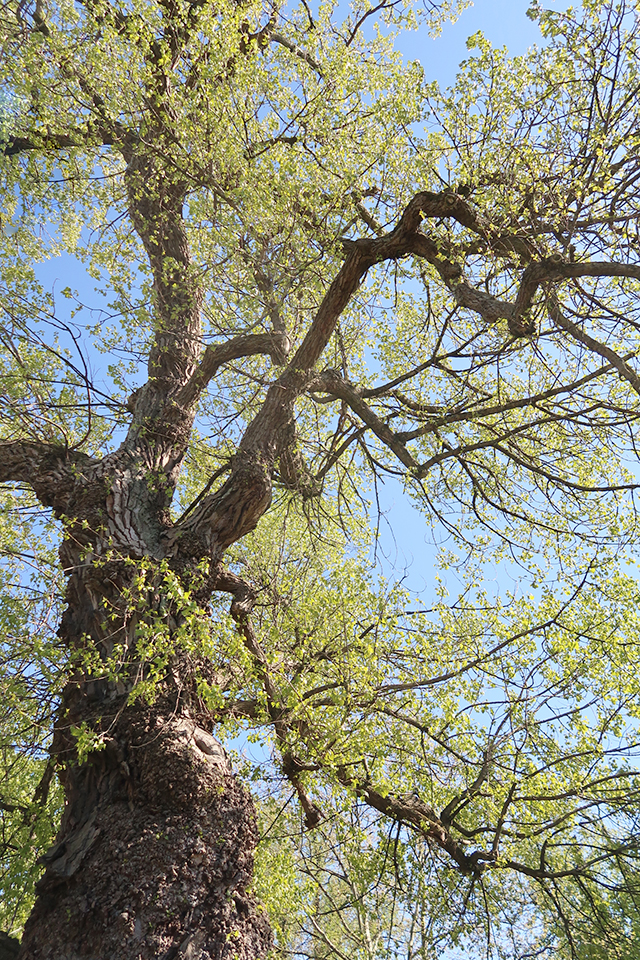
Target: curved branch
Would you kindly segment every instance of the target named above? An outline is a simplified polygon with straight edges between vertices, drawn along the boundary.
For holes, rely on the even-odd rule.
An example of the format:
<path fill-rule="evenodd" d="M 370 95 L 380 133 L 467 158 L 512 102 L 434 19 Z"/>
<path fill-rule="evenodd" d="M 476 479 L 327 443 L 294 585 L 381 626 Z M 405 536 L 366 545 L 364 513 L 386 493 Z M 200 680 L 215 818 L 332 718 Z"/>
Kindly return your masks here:
<path fill-rule="evenodd" d="M 596 261 L 581 263 L 566 262 L 560 256 L 552 256 L 536 263 L 531 264 L 524 270 L 513 312 L 512 323 L 518 324 L 531 305 L 538 287 L 543 283 L 549 281 L 585 277 L 624 277 L 636 279 L 640 279 L 640 265 Z"/>
<path fill-rule="evenodd" d="M 358 391 L 335 371 L 326 370 L 313 383 L 313 388 L 328 392 L 334 397 L 344 400 L 348 405 L 385 445 L 391 449 L 402 463 L 410 469 L 417 470 L 419 466 L 418 462 L 413 458 L 405 446 L 389 428 L 362 399 Z"/>
<path fill-rule="evenodd" d="M 319 496 L 322 492 L 322 484 L 319 479 L 313 476 L 306 463 L 298 447 L 295 423 L 292 419 L 281 435 L 280 446 L 278 455 L 280 480 L 287 489 L 298 492 L 304 500 Z"/>
<path fill-rule="evenodd" d="M 78 484 L 89 480 L 88 474 L 97 466 L 98 461 L 88 455 L 59 446 L 25 441 L 15 441 L 0 444 L 0 482 L 20 482 L 30 487 L 44 506 L 53 508 L 57 515 L 67 517 L 73 515 L 72 500 Z"/>
<path fill-rule="evenodd" d="M 370 267 L 377 263 L 411 254 L 438 258 L 436 244 L 418 231 L 423 220 L 453 216 L 463 223 L 478 223 L 465 201 L 449 191 L 438 193 L 424 191 L 415 195 L 405 208 L 395 228 L 383 236 L 343 242 L 347 257 L 328 290 L 304 338 L 284 372 L 269 389 L 261 408 L 246 430 L 233 463 L 231 476 L 219 491 L 203 499 L 186 520 L 167 533 L 169 549 L 186 549 L 220 557 L 224 549 L 253 529 L 271 501 L 272 481 L 275 461 L 289 425 L 293 420 L 295 402 L 302 393 L 313 388 L 326 389 L 345 400 L 382 441 L 389 446 L 406 467 L 416 470 L 420 467 L 401 442 L 359 397 L 354 388 L 336 374 L 328 372 L 319 377 L 312 372 L 336 328 L 338 320 Z M 196 372 L 182 389 L 182 400 L 196 397 L 201 383 L 216 370 L 221 354 L 210 348 L 209 360 L 203 372 Z M 460 277 L 460 266 L 442 261 L 439 267 L 451 285 Z"/>
<path fill-rule="evenodd" d="M 84 129 L 73 130 L 69 133 L 56 133 L 48 132 L 44 134 L 33 133 L 28 136 L 9 137 L 4 143 L 0 143 L 0 152 L 6 156 L 12 156 L 29 151 L 45 151 L 53 149 L 69 149 L 87 146 L 110 146 L 119 142 L 112 132 L 91 125 Z"/>
<path fill-rule="evenodd" d="M 289 337 L 284 333 L 272 333 L 240 335 L 222 344 L 208 346 L 205 351 L 197 369 L 190 379 L 175 396 L 176 402 L 186 408 L 192 407 L 223 363 L 244 357 L 263 354 L 271 357 L 274 364 L 281 364 L 285 362 L 290 350 Z"/>
<path fill-rule="evenodd" d="M 391 259 L 398 259 L 409 254 L 438 259 L 437 245 L 419 231 L 420 225 L 424 219 L 448 217 L 455 213 L 457 197 L 449 192 L 435 193 L 423 191 L 414 196 L 405 208 L 396 226 L 390 233 L 378 237 L 343 241 L 347 258 L 324 298 L 307 334 L 290 363 L 292 368 L 309 370 L 314 367 L 330 339 L 338 319 L 369 268 L 375 264 Z M 462 269 L 457 265 L 452 265 L 448 277 L 449 281 L 459 277 Z M 447 273 L 447 263 L 439 261 L 441 270 Z"/>
<path fill-rule="evenodd" d="M 369 782 L 355 780 L 342 771 L 337 771 L 337 777 L 342 784 L 355 792 L 357 796 L 374 809 L 398 822 L 417 829 L 425 838 L 450 855 L 462 873 L 477 876 L 483 872 L 486 863 L 492 863 L 497 858 L 493 851 L 477 850 L 470 854 L 465 853 L 460 843 L 456 841 L 432 808 L 416 796 L 398 797 L 389 794 L 385 795 L 375 790 Z"/>
<path fill-rule="evenodd" d="M 411 431 L 398 432 L 395 437 L 402 442 L 407 442 L 418 438 L 445 426 L 459 422 L 477 421 L 486 417 L 502 414 L 510 410 L 533 406 L 566 393 L 573 393 L 577 390 L 591 381 L 606 374 L 615 368 L 613 363 L 609 362 L 570 384 L 565 384 L 526 397 L 488 406 L 471 408 L 462 411 L 456 410 L 441 416 L 436 416 L 420 427 Z M 635 353 L 630 353 L 619 359 L 624 362 L 635 356 Z"/>
<path fill-rule="evenodd" d="M 640 396 L 640 377 L 627 364 L 625 360 L 629 359 L 629 355 L 623 358 L 609 347 L 592 337 L 577 325 L 569 320 L 562 314 L 557 296 L 553 290 L 547 297 L 547 307 L 551 318 L 557 326 L 569 333 L 574 339 L 586 346 L 591 350 L 609 361 L 610 365 L 618 371 L 620 377 L 626 380 Z M 639 277 L 640 277 L 640 268 L 637 268 Z"/>
<path fill-rule="evenodd" d="M 279 31 L 269 30 L 267 35 L 271 41 L 282 46 L 291 52 L 297 57 L 310 66 L 322 78 L 324 78 L 324 73 L 320 64 L 315 58 L 281 33 Z"/>

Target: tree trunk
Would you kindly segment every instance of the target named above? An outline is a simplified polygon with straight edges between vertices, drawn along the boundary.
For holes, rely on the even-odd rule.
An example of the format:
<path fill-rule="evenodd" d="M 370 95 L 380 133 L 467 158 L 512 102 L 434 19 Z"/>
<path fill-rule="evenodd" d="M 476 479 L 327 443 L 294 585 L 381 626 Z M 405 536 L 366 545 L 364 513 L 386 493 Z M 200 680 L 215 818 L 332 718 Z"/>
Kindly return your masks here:
<path fill-rule="evenodd" d="M 270 927 L 248 890 L 257 835 L 251 799 L 226 766 L 215 740 L 187 719 L 163 716 L 160 710 L 133 709 L 122 715 L 114 748 L 102 751 L 67 779 L 86 785 L 69 804 L 59 842 L 46 856 L 48 867 L 38 886 L 39 899 L 25 929 L 20 960 L 149 960 L 179 958 L 252 958 L 266 955 L 270 946 Z M 127 760 L 121 759 L 118 748 L 128 734 Z"/>
<path fill-rule="evenodd" d="M 66 804 L 57 844 L 43 857 L 47 869 L 37 888 L 38 900 L 24 932 L 19 960 L 168 960 L 172 958 L 248 960 L 266 955 L 272 943 L 269 923 L 250 891 L 257 831 L 252 799 L 233 775 L 223 749 L 203 725 L 210 725 L 195 692 L 195 666 L 177 646 L 149 704 L 143 697 L 130 698 L 134 678 L 145 674 L 134 645 L 135 621 L 127 588 L 132 583 L 131 564 L 75 565 L 70 579 L 67 608 L 59 633 L 72 650 L 96 648 L 103 659 L 119 645 L 130 650 L 129 659 L 115 680 L 107 671 L 79 669 L 65 690 L 51 750 L 60 770 Z M 167 609 L 161 622 L 157 583 L 149 594 L 148 617 L 175 629 L 177 611 Z M 78 757 L 78 732 L 84 724 L 100 737 L 102 748 L 92 750 L 86 758 Z M 106 612 L 117 610 L 117 622 Z"/>
<path fill-rule="evenodd" d="M 296 390 L 271 391 L 271 403 L 232 462 L 229 478 L 218 491 L 205 495 L 183 524 L 171 522 L 170 506 L 191 433 L 198 398 L 224 358 L 262 353 L 286 354 L 284 335 L 240 337 L 202 355 L 200 312 L 202 290 L 191 262 L 182 210 L 187 188 L 167 175 L 157 143 L 151 151 L 123 142 L 130 214 L 147 252 L 154 276 L 156 331 L 148 359 L 149 380 L 130 397 L 131 423 L 121 447 L 99 460 L 69 448 L 28 441 L 3 444 L 0 480 L 26 483 L 64 525 L 65 538 L 59 555 L 70 580 L 60 632 L 74 671 L 64 692 L 51 750 L 65 790 L 65 809 L 56 846 L 43 857 L 46 867 L 19 954 L 21 960 L 169 960 L 174 957 L 250 960 L 266 955 L 271 945 L 270 926 L 249 892 L 257 832 L 252 800 L 234 778 L 222 749 L 211 735 L 212 721 L 197 697 L 196 671 L 187 653 L 185 613 L 167 585 L 197 600 L 196 622 L 206 625 L 209 600 L 216 586 L 225 549 L 253 528 L 270 503 L 272 476 L 279 434 L 291 419 L 292 405 L 306 377 L 293 371 Z"/>

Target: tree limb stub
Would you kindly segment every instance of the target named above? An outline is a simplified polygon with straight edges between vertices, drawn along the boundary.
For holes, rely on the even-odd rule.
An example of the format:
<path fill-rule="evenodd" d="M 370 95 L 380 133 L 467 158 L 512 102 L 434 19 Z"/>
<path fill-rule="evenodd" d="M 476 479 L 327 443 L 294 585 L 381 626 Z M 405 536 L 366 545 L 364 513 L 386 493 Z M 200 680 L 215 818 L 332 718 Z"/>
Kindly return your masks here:
<path fill-rule="evenodd" d="M 62 518 L 77 516 L 80 508 L 77 502 L 78 493 L 88 481 L 99 461 L 81 452 L 43 443 L 33 443 L 25 441 L 16 441 L 0 444 L 0 482 L 18 482 L 30 486 L 42 504 L 53 509 L 57 516 Z"/>

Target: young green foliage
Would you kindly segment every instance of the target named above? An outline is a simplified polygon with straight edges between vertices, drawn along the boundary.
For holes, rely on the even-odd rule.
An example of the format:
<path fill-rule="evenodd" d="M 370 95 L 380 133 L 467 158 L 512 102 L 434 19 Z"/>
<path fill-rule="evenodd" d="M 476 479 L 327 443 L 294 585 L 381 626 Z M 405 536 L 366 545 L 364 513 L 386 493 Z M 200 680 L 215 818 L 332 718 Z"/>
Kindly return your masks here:
<path fill-rule="evenodd" d="M 268 824 L 255 883 L 274 920 L 278 950 L 300 954 L 438 956 L 444 948 L 468 949 L 481 932 L 487 956 L 601 949 L 609 915 L 616 917 L 633 893 L 637 870 L 638 578 L 623 568 L 637 546 L 639 22 L 624 2 L 584 2 L 580 12 L 538 12 L 544 43 L 521 58 L 494 49 L 480 33 L 451 90 L 442 91 L 393 48 L 397 31 L 424 17 L 434 32 L 450 9 L 431 3 L 331 4 L 135 0 L 107 5 L 99 0 L 9 6 L 1 28 L 0 478 L 6 484 L 2 607 L 2 870 L 7 904 L 1 922 L 17 930 L 24 919 L 56 801 L 46 795 L 54 765 L 67 791 L 61 839 L 93 841 L 93 819 L 113 802 L 142 806 L 140 715 L 148 730 L 243 730 L 273 753 L 248 773 Z M 370 503 L 386 479 L 398 476 L 442 549 L 423 598 L 384 578 L 371 557 L 378 547 Z M 105 313 L 88 318 L 72 280 L 58 293 L 39 282 L 37 264 L 61 254 L 76 257 L 106 296 Z M 191 947 L 191 920 L 140 936 L 149 955 Z M 23 561 L 35 563 L 39 593 L 31 593 Z M 81 869 L 49 860 L 46 882 L 56 871 Z M 615 922 L 611 950 L 625 942 Z"/>

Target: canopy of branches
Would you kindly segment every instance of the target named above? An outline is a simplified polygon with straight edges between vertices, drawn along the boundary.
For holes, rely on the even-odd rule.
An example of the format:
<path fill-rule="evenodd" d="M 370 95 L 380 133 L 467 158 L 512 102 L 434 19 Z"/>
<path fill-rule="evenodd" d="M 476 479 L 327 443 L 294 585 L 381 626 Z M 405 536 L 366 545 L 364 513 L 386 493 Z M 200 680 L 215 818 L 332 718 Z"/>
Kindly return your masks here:
<path fill-rule="evenodd" d="M 201 695 L 223 736 L 247 731 L 262 743 L 258 762 L 243 767 L 259 798 L 264 835 L 256 879 L 284 953 L 321 957 L 441 956 L 458 945 L 467 956 L 630 957 L 638 914 L 638 586 L 631 564 L 638 543 L 636 431 L 640 410 L 640 210 L 640 30 L 635 3 L 584 0 L 579 12 L 530 11 L 541 27 L 540 45 L 514 59 L 476 34 L 454 87 L 442 92 L 421 67 L 396 53 L 397 32 L 421 25 L 436 32 L 447 5 L 398 1 L 286 5 L 258 0 L 55 0 L 7 4 L 1 13 L 0 420 L 1 435 L 0 758 L 0 927 L 17 932 L 32 902 L 37 857 L 55 832 L 60 802 L 46 753 L 61 689 L 78 656 L 57 637 L 67 562 L 56 546 L 69 530 L 91 557 L 124 557 L 137 571 L 126 600 L 137 627 L 136 658 L 145 665 L 129 695 L 151 697 L 177 647 L 211 668 L 200 679 Z M 390 549 L 380 512 L 386 482 L 423 513 L 425 537 L 438 546 L 414 560 L 427 587 L 419 598 L 378 567 L 376 548 Z M 113 483 L 110 523 L 97 529 L 87 497 L 70 501 L 70 483 L 99 473 Z M 169 634 L 146 609 L 146 585 L 153 579 L 183 626 Z M 215 577 L 208 607 L 180 579 L 176 557 Z M 125 655 L 118 648 L 81 667 L 117 682 Z M 98 310 L 89 311 L 73 287 L 77 262 L 96 280 Z M 61 255 L 62 288 L 41 283 L 41 263 Z M 80 757 L 102 746 L 90 729 L 77 729 Z"/>

